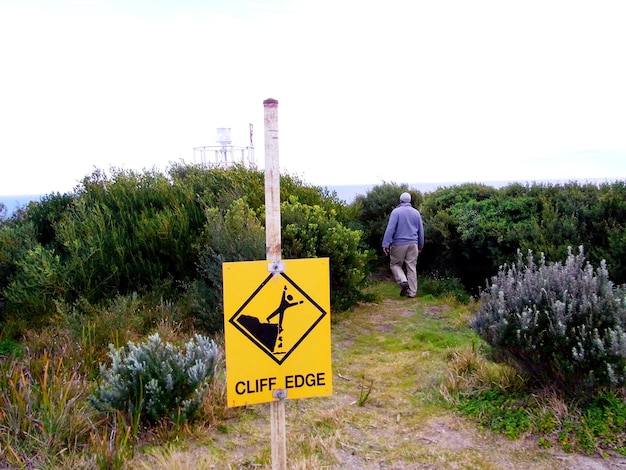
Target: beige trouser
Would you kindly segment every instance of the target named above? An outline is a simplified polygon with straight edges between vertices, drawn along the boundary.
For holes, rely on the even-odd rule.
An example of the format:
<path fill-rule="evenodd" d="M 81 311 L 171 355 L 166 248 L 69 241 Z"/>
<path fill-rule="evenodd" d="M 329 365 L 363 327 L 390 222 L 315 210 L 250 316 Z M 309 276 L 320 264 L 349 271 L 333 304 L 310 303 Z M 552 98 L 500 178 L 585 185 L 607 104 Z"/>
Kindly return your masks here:
<path fill-rule="evenodd" d="M 408 282 L 409 288 L 406 295 L 413 297 L 417 294 L 417 270 L 418 248 L 417 243 L 405 245 L 392 245 L 390 249 L 390 268 L 395 281 L 399 284 L 404 282 Z"/>

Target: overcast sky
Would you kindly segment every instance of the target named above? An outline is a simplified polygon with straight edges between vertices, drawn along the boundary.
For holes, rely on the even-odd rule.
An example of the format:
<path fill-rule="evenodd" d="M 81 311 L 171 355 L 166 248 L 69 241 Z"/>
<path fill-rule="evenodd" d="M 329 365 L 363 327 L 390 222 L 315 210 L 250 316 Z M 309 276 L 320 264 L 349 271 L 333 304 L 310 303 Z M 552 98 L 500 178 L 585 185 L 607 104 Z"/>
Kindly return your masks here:
<path fill-rule="evenodd" d="M 69 191 L 96 168 L 165 169 L 173 162 L 193 162 L 193 147 L 215 144 L 217 127 L 230 127 L 234 145 L 248 145 L 248 124 L 253 123 L 258 167 L 264 167 L 263 99 L 274 98 L 278 101 L 280 168 L 315 185 L 484 181 L 563 179 L 626 179 L 626 2 L 619 0 L 457 0 L 257 0 L 0 0 L 0 194 L 43 194 Z"/>

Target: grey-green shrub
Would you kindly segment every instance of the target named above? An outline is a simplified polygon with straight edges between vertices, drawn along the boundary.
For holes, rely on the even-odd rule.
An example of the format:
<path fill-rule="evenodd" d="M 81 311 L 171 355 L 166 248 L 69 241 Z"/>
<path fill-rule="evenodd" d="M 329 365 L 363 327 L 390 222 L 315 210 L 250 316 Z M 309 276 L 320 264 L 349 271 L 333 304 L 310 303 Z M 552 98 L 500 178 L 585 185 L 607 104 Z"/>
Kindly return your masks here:
<path fill-rule="evenodd" d="M 91 396 L 90 401 L 96 409 L 107 412 L 117 410 L 127 413 L 130 419 L 153 423 L 163 418 L 168 418 L 178 423 L 185 422 L 192 418 L 197 411 L 210 382 L 214 376 L 215 365 L 219 357 L 219 349 L 213 340 L 197 334 L 181 348 L 168 342 L 163 342 L 158 334 L 150 335 L 146 342 L 140 344 L 128 343 L 127 347 L 116 349 L 111 345 L 109 355 L 111 363 L 108 367 L 101 365 L 101 382 Z"/>
<path fill-rule="evenodd" d="M 566 263 L 546 263 L 543 255 L 537 264 L 529 251 L 526 262 L 519 251 L 517 265 L 501 267 L 498 274 L 492 278 L 491 284 L 481 295 L 478 312 L 470 325 L 478 334 L 542 385 L 555 387 L 571 395 L 584 397 L 604 387 L 618 388 L 626 385 L 626 295 L 624 289 L 615 287 L 609 279 L 609 274 L 604 262 L 595 270 L 585 259 L 582 246 L 575 256 L 570 248 Z"/>

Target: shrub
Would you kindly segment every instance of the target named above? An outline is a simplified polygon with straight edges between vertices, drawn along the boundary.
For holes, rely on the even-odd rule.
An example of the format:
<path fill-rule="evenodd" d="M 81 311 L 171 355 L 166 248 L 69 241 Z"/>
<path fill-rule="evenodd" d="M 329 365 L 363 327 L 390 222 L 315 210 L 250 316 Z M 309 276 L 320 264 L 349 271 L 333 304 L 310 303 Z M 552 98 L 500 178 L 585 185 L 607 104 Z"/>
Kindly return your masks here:
<path fill-rule="evenodd" d="M 37 235 L 37 241 L 47 248 L 60 248 L 54 245 L 57 243 L 55 226 L 62 218 L 76 198 L 75 195 L 67 193 L 63 194 L 57 193 L 51 193 L 42 197 L 37 202 L 31 201 L 28 206 L 25 215 L 26 219 L 33 224 Z"/>
<path fill-rule="evenodd" d="M 169 170 L 169 174 L 174 186 L 181 186 L 189 189 L 205 204 L 211 207 L 216 207 L 223 211 L 228 209 L 232 201 L 243 198 L 251 209 L 259 214 L 265 203 L 264 171 L 246 168 L 240 165 L 236 165 L 226 168 L 207 168 L 201 165 L 190 165 L 181 163 L 173 165 Z M 298 177 L 283 172 L 280 176 L 280 200 L 284 201 L 295 195 L 304 205 L 320 205 L 328 210 L 334 209 L 341 218 L 343 214 L 345 206 L 337 197 L 335 192 L 331 192 L 324 188 L 307 184 Z"/>
<path fill-rule="evenodd" d="M 4 290 L 4 294 L 12 311 L 17 314 L 26 318 L 30 324 L 35 324 L 49 320 L 51 315 L 56 313 L 55 299 L 63 298 L 68 288 L 68 284 L 64 276 L 64 271 L 60 257 L 53 252 L 40 245 L 36 245 L 22 256 L 17 263 L 17 271 L 10 282 L 8 287 Z"/>
<path fill-rule="evenodd" d="M 351 307 L 364 295 L 361 291 L 369 275 L 368 261 L 372 255 L 362 247 L 361 232 L 347 228 L 338 220 L 333 209 L 327 210 L 318 205 L 312 206 L 302 204 L 297 197 L 291 196 L 288 201 L 281 203 L 282 241 L 282 254 L 284 259 L 328 257 L 330 261 L 331 306 L 339 312 Z M 224 215 L 216 208 L 206 209 L 207 224 L 204 239 L 206 244 L 201 251 L 197 265 L 202 281 L 187 285 L 188 303 L 200 326 L 212 332 L 223 328 L 222 294 L 222 262 L 264 259 L 265 255 L 265 232 L 262 222 L 242 198 L 234 201 Z"/>
<path fill-rule="evenodd" d="M 468 304 L 471 298 L 459 280 L 455 278 L 447 278 L 432 276 L 421 276 L 419 279 L 419 290 L 421 295 L 430 295 L 434 297 L 444 297 L 455 298 L 457 301 Z"/>
<path fill-rule="evenodd" d="M 15 220 L 8 220 L 10 221 L 0 222 L 0 314 L 3 309 L 5 301 L 6 295 L 4 291 L 18 270 L 18 263 L 30 250 L 36 246 L 34 226 L 30 223 L 19 223 Z"/>
<path fill-rule="evenodd" d="M 197 334 L 182 349 L 168 342 L 164 343 L 158 334 L 154 334 L 141 344 L 128 343 L 128 347 L 117 350 L 111 345 L 109 355 L 111 362 L 110 367 L 101 366 L 101 375 L 102 381 L 91 396 L 90 401 L 97 410 L 108 412 L 117 410 L 127 413 L 132 422 L 142 421 L 154 423 L 163 418 L 168 418 L 177 423 L 185 422 L 192 418 L 198 409 L 209 382 L 214 377 L 214 368 L 219 355 L 216 343 L 212 340 Z"/>
<path fill-rule="evenodd" d="M 578 254 L 574 255 L 571 248 L 564 264 L 554 263 L 547 264 L 544 256 L 537 265 L 530 251 L 526 263 L 519 251 L 517 264 L 512 266 L 502 265 L 498 274 L 492 278 L 491 284 L 481 295 L 479 309 L 471 325 L 479 335 L 544 386 L 551 386 L 579 397 L 605 387 L 620 387 L 626 384 L 626 295 L 624 291 L 613 286 L 604 262 L 596 270 L 585 260 L 582 246 Z"/>
<path fill-rule="evenodd" d="M 265 230 L 255 213 L 242 198 L 232 202 L 228 210 L 223 214 L 218 208 L 210 207 L 205 209 L 206 224 L 203 237 L 204 244 L 200 251 L 197 267 L 200 279 L 187 285 L 186 294 L 186 301 L 197 326 L 210 333 L 223 331 L 223 293 L 222 262 L 261 260 L 265 258 Z"/>
<path fill-rule="evenodd" d="M 337 311 L 344 311 L 356 304 L 363 296 L 361 290 L 367 281 L 369 274 L 368 262 L 373 256 L 372 252 L 362 249 L 362 232 L 349 229 L 337 220 L 333 211 L 328 211 L 319 206 L 308 206 L 302 204 L 293 196 L 288 202 L 281 203 L 283 258 L 288 259 L 328 257 L 330 262 L 331 307 Z"/>
<path fill-rule="evenodd" d="M 134 292 L 145 293 L 168 280 L 185 280 L 191 275 L 189 267 L 193 265 L 197 253 L 194 247 L 202 227 L 202 212 L 192 191 L 180 185 L 175 186 L 164 176 L 154 171 L 141 173 L 113 169 L 110 179 L 98 170 L 84 179 L 76 201 L 55 226 L 56 243 L 63 248 L 62 257 L 71 289 L 67 293 L 65 300 L 72 301 L 81 296 L 93 302 L 120 294 Z M 162 294 L 167 297 L 173 294 L 164 290 Z"/>

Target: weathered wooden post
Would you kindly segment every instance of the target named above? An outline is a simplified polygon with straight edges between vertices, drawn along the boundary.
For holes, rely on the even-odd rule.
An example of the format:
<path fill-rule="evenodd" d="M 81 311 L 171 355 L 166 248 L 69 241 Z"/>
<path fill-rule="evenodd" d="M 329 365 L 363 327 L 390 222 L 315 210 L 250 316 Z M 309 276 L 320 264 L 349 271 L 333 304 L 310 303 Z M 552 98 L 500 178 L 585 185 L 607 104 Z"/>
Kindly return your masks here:
<path fill-rule="evenodd" d="M 257 403 L 270 403 L 272 470 L 286 470 L 285 400 L 332 395 L 332 372 L 330 336 L 330 286 L 328 258 L 295 259 L 282 260 L 280 197 L 280 176 L 278 157 L 277 100 L 267 98 L 264 102 L 265 114 L 265 156 L 266 260 L 230 262 L 223 262 L 224 322 L 227 394 L 227 406 L 245 406 Z"/>
<path fill-rule="evenodd" d="M 264 100 L 265 168 L 266 245 L 266 259 L 278 267 L 281 262 L 281 227 L 280 204 L 280 174 L 278 156 L 278 101 L 272 98 Z M 276 470 L 286 470 L 285 398 L 287 393 L 280 389 L 274 391 L 275 401 L 270 402 L 271 438 L 272 468 Z"/>

